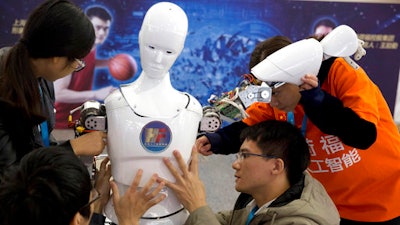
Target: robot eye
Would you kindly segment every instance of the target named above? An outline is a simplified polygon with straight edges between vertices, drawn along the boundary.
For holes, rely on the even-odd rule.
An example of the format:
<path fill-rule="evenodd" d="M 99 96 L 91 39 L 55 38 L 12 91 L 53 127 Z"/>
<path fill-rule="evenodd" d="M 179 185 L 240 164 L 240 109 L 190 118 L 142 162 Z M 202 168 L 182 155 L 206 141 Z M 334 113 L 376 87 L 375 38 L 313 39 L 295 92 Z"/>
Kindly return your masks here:
<path fill-rule="evenodd" d="M 154 46 L 150 45 L 148 46 L 149 48 L 154 50 L 156 48 Z"/>
<path fill-rule="evenodd" d="M 171 51 L 166 51 L 167 54 L 173 54 L 173 52 Z"/>

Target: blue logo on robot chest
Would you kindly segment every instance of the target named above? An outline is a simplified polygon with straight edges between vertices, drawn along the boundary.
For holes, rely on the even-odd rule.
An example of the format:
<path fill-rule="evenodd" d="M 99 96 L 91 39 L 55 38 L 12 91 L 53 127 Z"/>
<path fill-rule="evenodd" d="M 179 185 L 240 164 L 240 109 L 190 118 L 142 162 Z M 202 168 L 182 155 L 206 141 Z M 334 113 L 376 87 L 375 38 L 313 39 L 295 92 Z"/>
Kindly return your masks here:
<path fill-rule="evenodd" d="M 152 121 L 147 124 L 142 128 L 140 136 L 141 143 L 144 148 L 148 151 L 152 152 L 157 153 L 164 151 L 168 147 L 171 142 L 172 134 L 170 129 L 165 123 L 158 121 Z"/>

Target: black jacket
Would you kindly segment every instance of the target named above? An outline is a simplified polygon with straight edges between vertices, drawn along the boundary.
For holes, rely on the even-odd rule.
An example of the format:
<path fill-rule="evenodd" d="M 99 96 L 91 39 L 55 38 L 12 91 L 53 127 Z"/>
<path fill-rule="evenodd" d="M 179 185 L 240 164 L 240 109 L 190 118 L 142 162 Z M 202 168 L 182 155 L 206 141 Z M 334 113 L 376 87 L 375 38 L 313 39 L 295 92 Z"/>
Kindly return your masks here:
<path fill-rule="evenodd" d="M 30 120 L 21 109 L 17 108 L 10 103 L 0 98 L 0 175 L 4 169 L 12 164 L 19 162 L 23 156 L 34 149 L 44 146 L 41 134 L 38 127 L 40 123 L 35 123 L 31 118 Z M 54 103 L 55 99 L 53 83 L 39 77 L 38 82 L 42 91 L 42 102 L 44 114 L 47 119 L 49 136 L 55 123 Z M 5 54 L 9 48 L 0 49 L 0 59 L 4 59 Z M 62 144 L 67 149 L 72 151 L 69 141 Z M 53 139 L 51 144 L 57 144 Z"/>

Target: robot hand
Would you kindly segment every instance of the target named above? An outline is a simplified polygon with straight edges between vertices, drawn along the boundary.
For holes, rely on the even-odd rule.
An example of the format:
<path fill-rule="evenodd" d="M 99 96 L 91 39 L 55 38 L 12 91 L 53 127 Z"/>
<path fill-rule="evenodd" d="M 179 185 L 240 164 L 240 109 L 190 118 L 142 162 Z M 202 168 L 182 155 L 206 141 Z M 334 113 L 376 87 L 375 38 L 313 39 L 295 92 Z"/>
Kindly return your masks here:
<path fill-rule="evenodd" d="M 247 117 L 246 108 L 255 102 L 263 102 L 270 103 L 272 94 L 272 89 L 264 82 L 261 83 L 261 85 L 252 84 L 252 82 L 246 79 L 240 83 L 240 85 L 233 90 L 228 92 L 223 93 L 220 97 L 212 94 L 208 100 L 208 102 L 212 105 L 203 107 L 203 117 L 200 123 L 199 132 L 214 132 L 218 130 L 222 125 L 222 120 L 229 122 L 229 123 L 237 121 Z M 245 77 L 250 75 L 246 74 Z"/>
<path fill-rule="evenodd" d="M 365 55 L 366 55 L 366 50 L 363 48 L 364 42 L 363 40 L 358 39 L 358 47 L 353 57 L 354 57 L 354 59 L 358 61 L 359 60 Z"/>

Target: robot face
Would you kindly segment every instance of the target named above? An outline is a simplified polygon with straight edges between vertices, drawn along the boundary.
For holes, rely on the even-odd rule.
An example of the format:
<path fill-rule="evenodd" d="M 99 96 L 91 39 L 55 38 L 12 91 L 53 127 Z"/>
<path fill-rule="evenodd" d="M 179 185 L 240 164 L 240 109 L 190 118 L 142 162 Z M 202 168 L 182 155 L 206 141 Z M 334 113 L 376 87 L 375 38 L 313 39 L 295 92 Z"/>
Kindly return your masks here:
<path fill-rule="evenodd" d="M 178 6 L 172 3 L 166 2 L 160 2 L 151 7 L 146 14 L 139 35 L 139 39 L 141 63 L 142 67 L 146 74 L 153 78 L 163 77 L 171 67 L 183 49 L 188 27 L 188 20 L 184 11 Z"/>
<path fill-rule="evenodd" d="M 155 78 L 164 76 L 168 71 L 174 63 L 181 52 L 183 48 L 184 38 L 173 33 L 165 32 L 155 32 L 147 30 L 148 31 L 141 30 L 140 37 L 141 41 L 140 44 L 140 48 L 141 64 L 143 69 L 148 76 Z"/>

